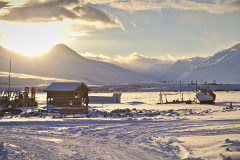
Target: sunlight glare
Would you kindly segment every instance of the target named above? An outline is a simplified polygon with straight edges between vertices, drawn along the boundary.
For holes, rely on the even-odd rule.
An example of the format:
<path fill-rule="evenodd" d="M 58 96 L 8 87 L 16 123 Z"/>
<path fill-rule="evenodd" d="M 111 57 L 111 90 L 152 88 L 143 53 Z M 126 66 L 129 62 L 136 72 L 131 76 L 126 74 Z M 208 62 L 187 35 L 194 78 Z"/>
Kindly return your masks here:
<path fill-rule="evenodd" d="M 44 53 L 45 52 L 58 43 L 63 43 L 64 39 L 61 35 L 61 31 L 58 27 L 59 23 L 55 22 L 57 23 L 40 23 L 28 24 L 20 23 L 22 24 L 17 23 L 13 23 L 10 25 L 5 26 L 7 25 L 1 27 L 2 36 L 0 41 L 4 46 L 10 50 L 11 50 L 22 53 L 31 55 L 34 54 Z"/>

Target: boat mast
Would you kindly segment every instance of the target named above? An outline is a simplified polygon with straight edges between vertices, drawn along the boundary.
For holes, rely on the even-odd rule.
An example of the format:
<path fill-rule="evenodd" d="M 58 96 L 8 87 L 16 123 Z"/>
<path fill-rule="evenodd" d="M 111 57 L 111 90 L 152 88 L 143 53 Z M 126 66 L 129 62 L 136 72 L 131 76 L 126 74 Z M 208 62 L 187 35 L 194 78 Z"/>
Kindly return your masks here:
<path fill-rule="evenodd" d="M 10 63 L 9 74 L 9 80 L 8 93 L 8 97 L 10 97 L 10 88 L 11 84 L 10 86 L 10 80 L 11 68 L 11 61 L 10 59 Z"/>

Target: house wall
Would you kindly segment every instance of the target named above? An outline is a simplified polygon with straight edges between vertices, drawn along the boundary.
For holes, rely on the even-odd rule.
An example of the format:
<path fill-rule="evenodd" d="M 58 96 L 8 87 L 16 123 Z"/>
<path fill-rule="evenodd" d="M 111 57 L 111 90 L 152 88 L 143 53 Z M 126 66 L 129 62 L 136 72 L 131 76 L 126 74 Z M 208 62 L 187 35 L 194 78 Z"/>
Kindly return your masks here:
<path fill-rule="evenodd" d="M 92 102 L 95 103 L 121 103 L 121 93 L 114 93 L 112 97 L 100 96 L 89 96 L 89 102 L 92 103 Z"/>
<path fill-rule="evenodd" d="M 89 101 L 90 103 L 95 102 L 103 103 L 101 102 L 106 103 L 115 103 L 114 100 L 114 98 L 113 97 L 109 97 L 97 96 L 89 96 Z"/>
<path fill-rule="evenodd" d="M 58 106 L 83 106 L 84 103 L 88 97 L 88 88 L 82 86 L 77 89 L 78 90 L 72 91 L 48 91 L 47 94 L 47 104 L 52 104 Z"/>

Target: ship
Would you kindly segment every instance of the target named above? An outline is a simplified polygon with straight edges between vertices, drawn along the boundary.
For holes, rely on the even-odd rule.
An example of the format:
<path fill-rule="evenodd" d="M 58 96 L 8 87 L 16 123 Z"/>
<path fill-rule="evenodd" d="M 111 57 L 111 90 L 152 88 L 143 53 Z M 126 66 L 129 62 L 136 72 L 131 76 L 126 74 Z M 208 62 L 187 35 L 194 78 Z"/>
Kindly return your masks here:
<path fill-rule="evenodd" d="M 200 104 L 214 104 L 216 99 L 216 94 L 214 94 L 212 90 L 209 88 L 204 88 L 200 90 L 201 91 L 197 93 L 196 96 L 197 98 L 200 102 Z"/>

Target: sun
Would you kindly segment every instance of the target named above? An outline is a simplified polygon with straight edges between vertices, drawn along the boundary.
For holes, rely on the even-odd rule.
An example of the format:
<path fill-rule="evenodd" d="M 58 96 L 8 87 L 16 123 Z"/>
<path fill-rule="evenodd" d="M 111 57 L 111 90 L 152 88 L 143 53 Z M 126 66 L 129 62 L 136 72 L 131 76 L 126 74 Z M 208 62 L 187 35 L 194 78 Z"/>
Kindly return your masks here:
<path fill-rule="evenodd" d="M 5 47 L 10 50 L 12 50 L 21 53 L 30 55 L 43 53 L 50 49 L 52 46 L 58 43 L 63 43 L 64 39 L 61 35 L 62 33 L 60 29 L 57 27 L 59 27 L 59 23 L 33 23 L 29 24 L 21 23 L 10 23 L 6 24 L 2 25 L 0 24 L 1 33 L 2 33 L 0 41 L 3 45 Z"/>

